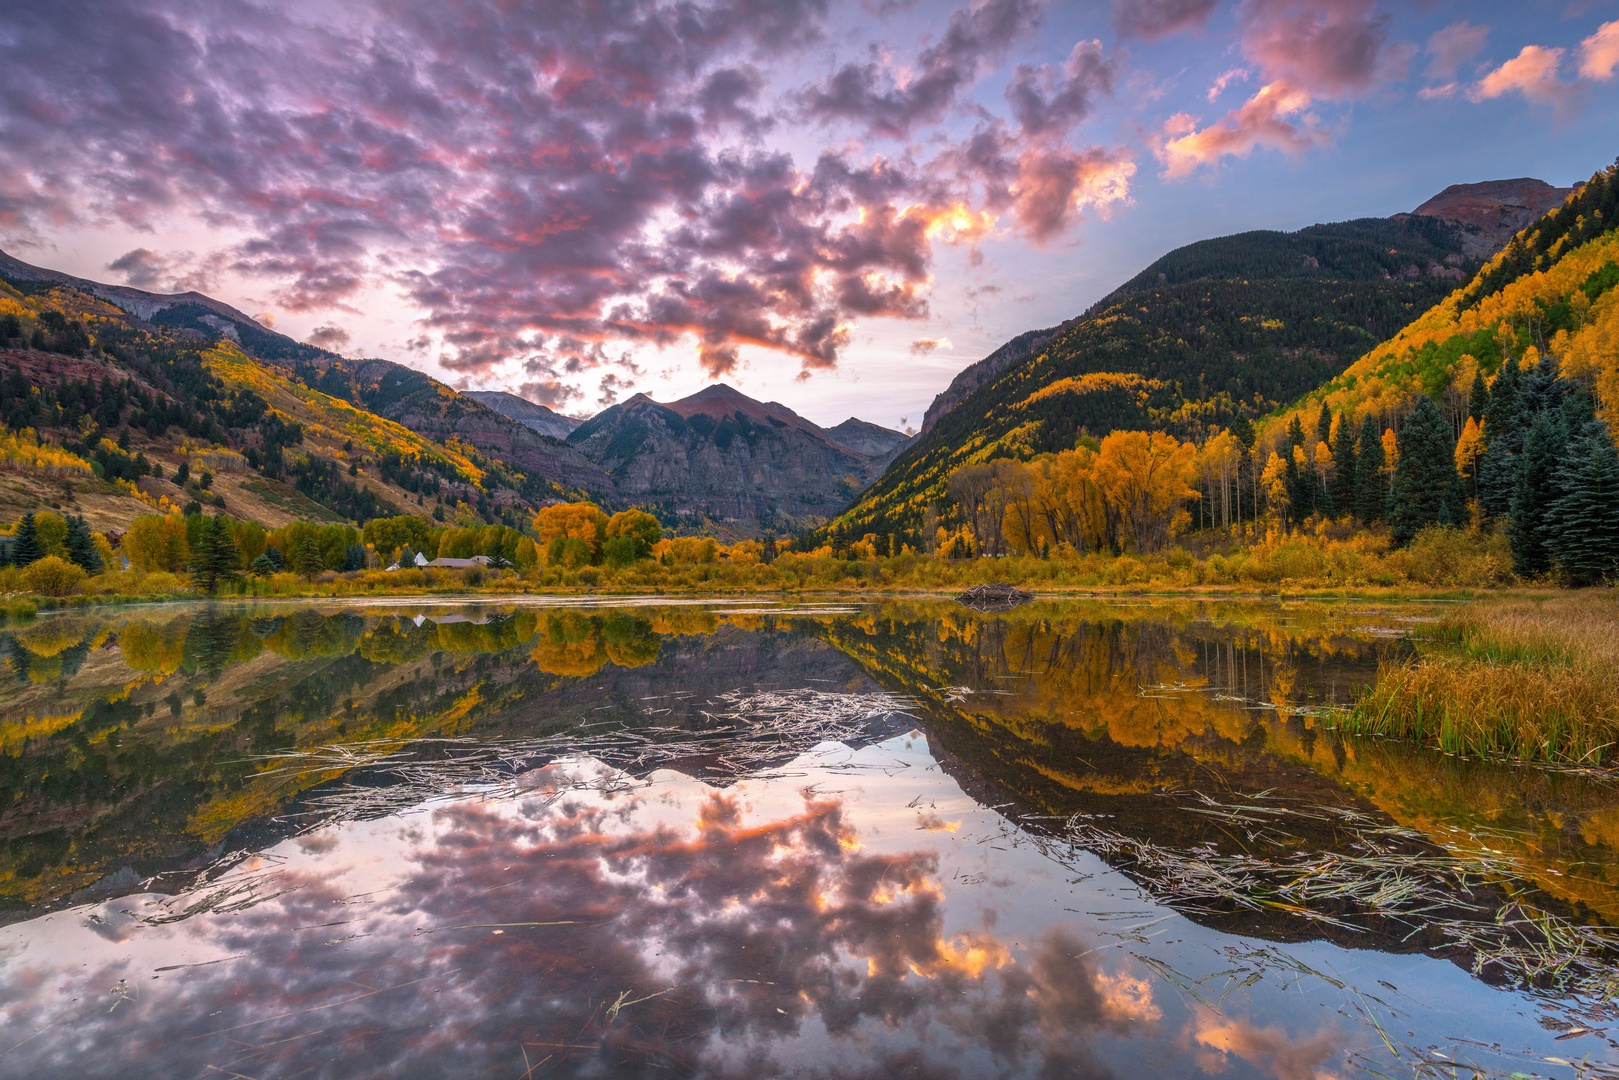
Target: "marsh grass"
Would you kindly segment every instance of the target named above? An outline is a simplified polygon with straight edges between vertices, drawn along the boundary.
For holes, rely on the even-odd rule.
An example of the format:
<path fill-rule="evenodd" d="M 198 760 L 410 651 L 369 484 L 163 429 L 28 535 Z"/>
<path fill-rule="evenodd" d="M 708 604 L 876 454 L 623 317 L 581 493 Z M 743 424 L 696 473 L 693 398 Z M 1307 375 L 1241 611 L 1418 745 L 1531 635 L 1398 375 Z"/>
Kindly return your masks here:
<path fill-rule="evenodd" d="M 1376 683 L 1341 723 L 1345 730 L 1425 742 L 1450 753 L 1473 756 L 1503 756 L 1538 762 L 1601 765 L 1619 756 L 1619 600 L 1612 590 L 1593 590 L 1540 600 L 1506 600 L 1476 604 L 1437 624 L 1415 658 L 1383 664 Z"/>

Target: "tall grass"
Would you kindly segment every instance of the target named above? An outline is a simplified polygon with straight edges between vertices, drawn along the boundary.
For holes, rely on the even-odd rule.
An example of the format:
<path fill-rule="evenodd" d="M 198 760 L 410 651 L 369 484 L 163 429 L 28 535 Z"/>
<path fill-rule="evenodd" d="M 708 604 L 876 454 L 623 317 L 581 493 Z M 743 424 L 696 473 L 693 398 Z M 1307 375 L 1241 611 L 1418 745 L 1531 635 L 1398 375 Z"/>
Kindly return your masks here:
<path fill-rule="evenodd" d="M 1504 756 L 1542 762 L 1601 764 L 1619 758 L 1619 596 L 1612 590 L 1591 590 L 1540 600 L 1505 600 L 1476 604 L 1438 625 L 1416 659 L 1383 664 L 1375 687 L 1362 698 L 1343 726 L 1348 730 L 1427 742 L 1451 753 L 1484 756 Z"/>

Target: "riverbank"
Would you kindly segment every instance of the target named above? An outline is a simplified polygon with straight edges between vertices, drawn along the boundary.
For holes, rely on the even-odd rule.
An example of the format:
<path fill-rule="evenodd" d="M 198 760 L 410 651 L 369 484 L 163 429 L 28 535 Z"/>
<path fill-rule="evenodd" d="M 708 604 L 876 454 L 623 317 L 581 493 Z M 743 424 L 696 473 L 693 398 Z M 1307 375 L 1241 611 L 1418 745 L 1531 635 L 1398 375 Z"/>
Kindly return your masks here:
<path fill-rule="evenodd" d="M 1420 635 L 1417 658 L 1382 665 L 1375 685 L 1362 697 L 1342 726 L 1349 731 L 1420 741 L 1455 754 L 1568 764 L 1604 765 L 1619 757 L 1619 605 L 1613 589 L 1594 589 L 1542 597 L 1500 597 L 1474 602 Z"/>

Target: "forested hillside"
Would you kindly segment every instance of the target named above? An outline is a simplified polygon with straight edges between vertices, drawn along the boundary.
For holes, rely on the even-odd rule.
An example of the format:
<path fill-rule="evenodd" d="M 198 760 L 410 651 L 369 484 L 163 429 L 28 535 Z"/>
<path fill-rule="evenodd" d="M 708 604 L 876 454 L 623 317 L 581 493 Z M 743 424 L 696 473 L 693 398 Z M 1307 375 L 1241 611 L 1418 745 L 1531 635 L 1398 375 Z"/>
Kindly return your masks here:
<path fill-rule="evenodd" d="M 1316 226 L 1295 233 L 1255 232 L 1201 242 L 1173 251 L 1137 275 L 1063 330 L 1022 336 L 1037 353 L 1001 358 L 1001 370 L 965 396 L 899 456 L 859 503 L 836 519 L 833 538 L 856 538 L 869 533 L 899 543 L 921 544 L 933 533 L 928 511 L 944 502 L 946 478 L 963 465 L 1004 457 L 1025 458 L 1074 446 L 1077 439 L 1120 429 L 1160 430 L 1198 441 L 1220 428 L 1250 423 L 1317 387 L 1446 295 L 1479 264 L 1463 255 L 1463 228 L 1440 218 L 1405 215 Z"/>
<path fill-rule="evenodd" d="M 0 513 L 7 517 L 46 505 L 85 515 L 96 528 L 117 527 L 138 513 L 187 507 L 217 509 L 275 526 L 296 519 L 361 521 L 410 509 L 435 517 L 522 521 L 540 504 L 579 491 L 570 477 L 607 484 L 603 475 L 576 455 L 415 372 L 377 360 L 357 378 L 337 358 L 265 330 L 235 310 L 202 298 L 178 300 L 82 282 L 6 259 L 0 269 L 0 416 L 11 453 L 0 479 Z M 399 413 L 401 423 L 369 408 L 368 398 Z M 521 466 L 487 451 L 506 447 Z"/>

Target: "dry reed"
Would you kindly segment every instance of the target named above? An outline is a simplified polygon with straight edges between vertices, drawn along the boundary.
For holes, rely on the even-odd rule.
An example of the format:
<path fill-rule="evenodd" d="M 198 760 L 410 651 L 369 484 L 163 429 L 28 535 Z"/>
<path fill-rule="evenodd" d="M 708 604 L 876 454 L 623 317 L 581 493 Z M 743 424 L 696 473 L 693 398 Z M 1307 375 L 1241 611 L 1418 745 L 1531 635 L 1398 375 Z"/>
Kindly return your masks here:
<path fill-rule="evenodd" d="M 1542 600 L 1512 600 L 1475 605 L 1438 624 L 1417 658 L 1383 664 L 1376 684 L 1340 724 L 1346 730 L 1426 742 L 1454 754 L 1509 757 L 1533 761 L 1599 765 L 1611 760 L 1619 743 L 1619 601 L 1610 590 L 1595 590 Z"/>

